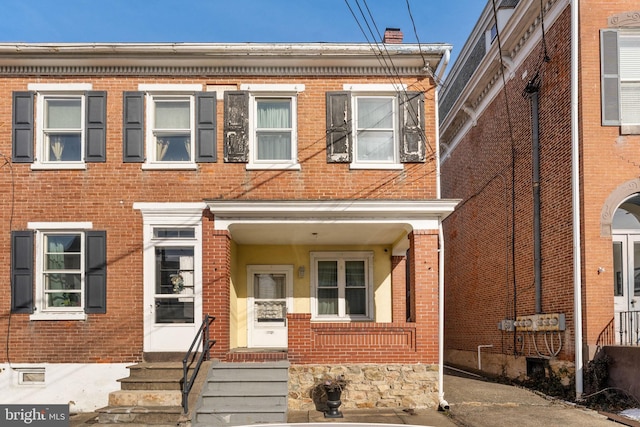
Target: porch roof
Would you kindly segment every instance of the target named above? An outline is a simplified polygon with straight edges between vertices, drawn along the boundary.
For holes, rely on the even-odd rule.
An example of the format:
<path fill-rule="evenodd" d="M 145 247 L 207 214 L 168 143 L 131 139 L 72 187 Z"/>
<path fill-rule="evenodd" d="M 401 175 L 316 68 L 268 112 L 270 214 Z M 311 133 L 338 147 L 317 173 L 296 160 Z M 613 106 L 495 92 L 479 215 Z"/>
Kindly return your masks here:
<path fill-rule="evenodd" d="M 437 230 L 441 221 L 451 213 L 459 201 L 450 199 L 416 201 L 398 200 L 289 201 L 230 201 L 204 200 L 215 218 L 215 228 L 219 230 L 229 230 L 234 241 L 240 244 L 301 245 L 392 245 L 394 254 L 404 254 L 408 246 L 408 235 L 413 229 Z"/>

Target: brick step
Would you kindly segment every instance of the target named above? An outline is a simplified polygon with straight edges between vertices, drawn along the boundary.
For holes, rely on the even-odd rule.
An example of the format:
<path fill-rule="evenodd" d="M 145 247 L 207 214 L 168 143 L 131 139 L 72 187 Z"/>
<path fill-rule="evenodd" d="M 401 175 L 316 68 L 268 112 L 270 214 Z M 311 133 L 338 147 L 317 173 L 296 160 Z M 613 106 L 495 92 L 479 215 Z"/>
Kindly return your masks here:
<path fill-rule="evenodd" d="M 175 426 L 182 415 L 182 408 L 179 406 L 148 407 L 142 406 L 125 406 L 111 407 L 102 408 L 97 410 L 98 416 L 98 423 L 93 425 L 126 425 L 127 427 L 144 426 Z"/>

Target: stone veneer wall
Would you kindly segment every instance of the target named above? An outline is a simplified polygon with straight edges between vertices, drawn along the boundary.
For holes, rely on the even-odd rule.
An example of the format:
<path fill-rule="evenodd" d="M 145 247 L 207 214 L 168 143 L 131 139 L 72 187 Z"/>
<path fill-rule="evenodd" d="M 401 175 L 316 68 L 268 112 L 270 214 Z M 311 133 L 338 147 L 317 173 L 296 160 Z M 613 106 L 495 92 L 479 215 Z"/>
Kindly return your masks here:
<path fill-rule="evenodd" d="M 438 396 L 438 365 L 429 365 L 419 364 L 411 365 L 389 364 L 385 365 L 375 364 L 359 364 L 355 365 L 292 365 L 289 369 L 289 387 L 288 410 L 324 410 L 326 400 L 320 387 L 325 377 L 343 375 L 347 383 L 341 397 L 342 405 L 339 409 L 350 408 L 429 408 L 437 406 Z"/>

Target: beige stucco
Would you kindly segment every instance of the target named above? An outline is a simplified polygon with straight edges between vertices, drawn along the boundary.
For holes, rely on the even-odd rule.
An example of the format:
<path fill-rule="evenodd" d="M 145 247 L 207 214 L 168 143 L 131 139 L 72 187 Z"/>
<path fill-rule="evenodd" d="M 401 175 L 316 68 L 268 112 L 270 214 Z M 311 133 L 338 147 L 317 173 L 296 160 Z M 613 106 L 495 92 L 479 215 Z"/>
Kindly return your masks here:
<path fill-rule="evenodd" d="M 247 265 L 293 265 L 294 273 L 293 281 L 294 313 L 310 313 L 310 251 L 374 251 L 374 314 L 376 322 L 391 322 L 392 317 L 391 266 L 391 248 L 387 246 L 328 246 L 244 245 L 233 245 L 232 250 L 233 267 L 232 271 L 231 296 L 231 347 L 247 347 Z M 299 267 L 304 267 L 305 273 L 301 279 L 298 275 Z"/>

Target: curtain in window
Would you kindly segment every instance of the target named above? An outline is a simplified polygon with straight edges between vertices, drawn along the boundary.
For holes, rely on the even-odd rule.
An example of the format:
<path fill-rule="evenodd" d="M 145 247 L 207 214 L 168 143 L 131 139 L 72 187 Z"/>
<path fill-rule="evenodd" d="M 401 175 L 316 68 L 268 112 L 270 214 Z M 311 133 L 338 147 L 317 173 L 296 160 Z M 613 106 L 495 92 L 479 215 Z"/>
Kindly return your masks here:
<path fill-rule="evenodd" d="M 392 161 L 394 157 L 393 128 L 394 127 L 393 112 L 393 102 L 391 98 L 358 98 L 357 113 L 358 124 L 357 143 L 357 152 L 358 160 L 373 161 Z"/>
<path fill-rule="evenodd" d="M 256 133 L 257 143 L 257 158 L 260 160 L 291 160 L 291 105 L 290 100 L 257 100 L 257 107 Z"/>
<path fill-rule="evenodd" d="M 338 270 L 336 261 L 318 261 L 317 267 L 318 281 L 318 315 L 338 315 Z"/>
<path fill-rule="evenodd" d="M 76 161 L 81 160 L 80 133 L 82 126 L 81 99 L 46 99 L 45 129 L 45 134 L 48 144 L 48 161 Z"/>

